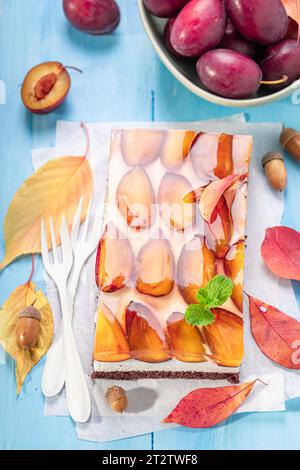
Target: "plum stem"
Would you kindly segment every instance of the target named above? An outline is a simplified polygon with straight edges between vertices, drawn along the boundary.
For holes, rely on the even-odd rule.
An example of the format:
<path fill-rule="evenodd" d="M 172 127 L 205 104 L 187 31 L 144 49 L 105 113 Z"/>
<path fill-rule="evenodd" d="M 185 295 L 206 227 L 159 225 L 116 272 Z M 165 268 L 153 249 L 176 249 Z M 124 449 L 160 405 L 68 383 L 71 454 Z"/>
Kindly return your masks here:
<path fill-rule="evenodd" d="M 84 158 L 87 158 L 90 148 L 90 135 L 87 126 L 82 122 L 80 123 L 81 127 L 84 131 L 86 136 L 86 140 L 87 144 L 86 145 L 86 149 L 84 154 Z"/>
<path fill-rule="evenodd" d="M 35 261 L 34 254 L 31 255 L 32 264 L 31 271 L 28 279 L 27 284 L 31 284 L 30 283 L 32 280 L 34 274 L 35 268 Z"/>
<path fill-rule="evenodd" d="M 82 74 L 83 72 L 82 70 L 74 66 L 64 66 L 63 69 L 70 69 L 78 72 Z"/>
<path fill-rule="evenodd" d="M 270 81 L 266 81 L 262 80 L 260 83 L 260 84 L 265 85 L 278 85 L 284 83 L 288 80 L 288 76 L 287 75 L 283 75 L 281 78 L 281 79 Z"/>

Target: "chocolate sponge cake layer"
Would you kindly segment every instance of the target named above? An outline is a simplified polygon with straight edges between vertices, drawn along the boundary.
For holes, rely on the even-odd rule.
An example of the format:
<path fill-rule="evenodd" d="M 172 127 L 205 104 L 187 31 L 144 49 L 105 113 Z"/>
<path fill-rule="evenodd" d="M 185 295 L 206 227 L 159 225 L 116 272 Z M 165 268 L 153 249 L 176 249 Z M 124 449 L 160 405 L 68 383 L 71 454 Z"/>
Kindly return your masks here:
<path fill-rule="evenodd" d="M 239 383 L 239 373 L 216 373 L 188 371 L 152 371 L 147 371 L 95 371 L 92 375 L 93 380 L 94 379 L 121 380 L 155 379 L 193 379 L 222 380 L 226 380 L 231 383 L 235 384 Z"/>

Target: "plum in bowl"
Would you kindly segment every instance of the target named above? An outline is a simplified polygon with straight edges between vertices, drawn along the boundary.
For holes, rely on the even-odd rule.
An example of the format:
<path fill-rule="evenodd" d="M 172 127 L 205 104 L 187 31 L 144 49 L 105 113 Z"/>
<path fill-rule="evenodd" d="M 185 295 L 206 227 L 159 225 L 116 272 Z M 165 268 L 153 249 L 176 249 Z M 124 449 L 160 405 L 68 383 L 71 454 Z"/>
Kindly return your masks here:
<path fill-rule="evenodd" d="M 139 9 L 144 28 L 152 44 L 160 59 L 177 80 L 196 95 L 208 101 L 224 106 L 239 107 L 254 106 L 269 103 L 289 96 L 300 87 L 300 44 L 295 39 L 291 39 L 288 18 L 284 10 L 278 15 L 278 8 L 282 8 L 277 0 L 258 0 L 263 9 L 269 3 L 269 15 L 263 15 L 261 29 L 251 27 L 251 17 L 245 22 L 237 16 L 237 12 L 230 8 L 238 2 L 230 0 L 167 0 L 166 3 L 175 5 L 174 11 L 169 7 L 168 15 L 162 14 L 159 18 L 155 9 L 151 13 L 151 6 L 159 0 L 138 0 Z M 210 90 L 209 75 L 225 75 L 221 65 L 227 61 L 231 61 L 231 71 L 238 70 L 237 76 L 232 78 L 232 73 L 228 73 L 228 87 L 244 82 L 242 73 L 253 73 L 253 83 L 248 85 L 248 89 L 239 93 L 229 91 L 226 96 L 222 88 L 218 94 L 218 83 L 214 83 Z M 204 37 L 198 45 L 195 39 L 195 24 L 200 17 L 202 22 L 199 27 L 204 33 Z M 286 62 L 287 69 L 294 77 L 293 83 L 284 75 Z M 278 69 L 281 73 L 277 86 L 274 71 Z M 286 60 L 284 54 L 285 50 L 296 59 Z M 271 61 L 273 51 L 278 51 L 278 60 Z M 275 18 L 270 13 L 274 4 L 277 8 Z M 264 84 L 265 80 L 274 81 L 275 85 Z M 211 36 L 212 22 L 214 26 L 215 37 Z M 246 5 L 245 10 L 249 3 L 244 0 L 237 1 Z M 250 36 L 254 28 L 256 33 L 256 37 Z M 266 22 L 270 21 L 273 27 L 269 28 Z M 282 47 L 274 46 L 282 41 Z M 243 66 L 234 67 L 240 61 Z M 214 7 L 210 12 L 209 7 L 211 3 Z M 248 11 L 242 14 L 247 17 Z M 202 6 L 206 7 L 201 11 Z M 225 22 L 223 9 L 225 13 Z"/>

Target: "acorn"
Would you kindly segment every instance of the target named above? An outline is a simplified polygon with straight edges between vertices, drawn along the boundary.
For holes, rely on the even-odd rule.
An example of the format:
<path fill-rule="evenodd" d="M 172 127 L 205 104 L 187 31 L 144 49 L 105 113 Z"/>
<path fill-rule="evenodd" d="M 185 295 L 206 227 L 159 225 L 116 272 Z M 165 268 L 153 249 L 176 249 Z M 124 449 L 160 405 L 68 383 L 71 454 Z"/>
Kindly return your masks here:
<path fill-rule="evenodd" d="M 117 386 L 112 386 L 107 389 L 105 396 L 107 403 L 111 406 L 112 410 L 118 413 L 122 413 L 123 412 L 127 409 L 128 403 L 128 402 L 125 390 L 121 387 Z"/>
<path fill-rule="evenodd" d="M 25 350 L 29 349 L 35 346 L 37 343 L 40 331 L 40 324 L 41 316 L 40 312 L 34 305 L 23 308 L 18 315 L 18 319 L 16 327 L 16 336 L 17 342 L 20 347 Z"/>
<path fill-rule="evenodd" d="M 280 136 L 280 142 L 283 147 L 295 160 L 300 161 L 300 132 L 292 128 L 284 128 Z"/>
<path fill-rule="evenodd" d="M 287 182 L 287 175 L 285 166 L 284 162 L 284 158 L 282 154 L 278 152 L 271 151 L 271 152 L 266 153 L 262 159 L 262 163 L 264 170 L 265 174 L 270 185 L 277 191 L 282 191 L 286 188 Z"/>

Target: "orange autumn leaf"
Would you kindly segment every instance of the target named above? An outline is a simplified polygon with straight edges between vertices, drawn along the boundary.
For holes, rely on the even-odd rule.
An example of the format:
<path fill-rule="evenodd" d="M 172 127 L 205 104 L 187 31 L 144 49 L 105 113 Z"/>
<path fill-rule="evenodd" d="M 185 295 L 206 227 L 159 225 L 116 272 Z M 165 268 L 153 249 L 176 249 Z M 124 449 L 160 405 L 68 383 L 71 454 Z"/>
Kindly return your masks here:
<path fill-rule="evenodd" d="M 30 371 L 40 360 L 46 353 L 51 345 L 53 334 L 53 330 L 54 326 L 51 308 L 46 298 L 41 290 L 35 290 L 35 283 L 29 282 L 16 288 L 11 294 L 0 311 L 0 343 L 7 353 L 15 360 L 16 366 L 16 371 L 17 393 L 19 394 L 26 377 Z M 18 344 L 16 338 L 16 329 L 19 312 L 26 307 L 33 305 L 39 310 L 41 315 L 39 336 L 36 345 L 28 350 L 24 351 Z"/>
<path fill-rule="evenodd" d="M 253 297 L 248 296 L 250 313 L 251 327 L 252 334 L 259 348 L 268 358 L 286 368 L 300 370 L 299 350 L 300 346 L 300 323 L 296 320 L 277 309 Z"/>
<path fill-rule="evenodd" d="M 191 392 L 182 399 L 179 402 L 173 410 L 163 421 L 166 423 L 175 423 L 184 426 L 194 428 L 209 428 L 225 420 L 237 410 L 245 400 L 251 391 L 256 381 L 237 385 L 212 388 L 205 388 L 197 389 Z"/>
<path fill-rule="evenodd" d="M 292 18 L 294 20 L 299 24 L 300 24 L 300 0 L 281 0 L 287 12 L 288 16 Z"/>
<path fill-rule="evenodd" d="M 81 196 L 84 198 L 82 221 L 85 217 L 89 200 L 92 194 L 93 180 L 90 166 L 86 157 L 63 157 L 56 159 L 50 160 L 25 181 L 15 194 L 5 217 L 4 225 L 5 255 L 0 265 L 1 270 L 18 257 L 23 255 L 40 252 L 40 235 L 41 217 L 48 221 L 49 217 L 53 218 L 57 241 L 59 244 L 59 232 L 63 213 L 69 226 L 71 228 L 74 215 Z M 49 224 L 47 222 L 48 238 L 50 244 Z"/>

